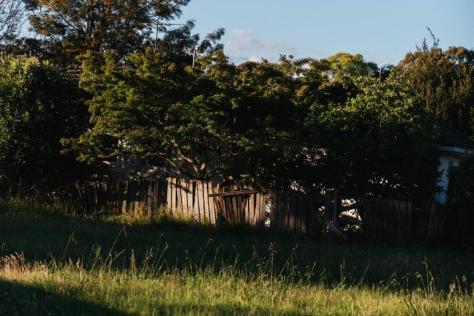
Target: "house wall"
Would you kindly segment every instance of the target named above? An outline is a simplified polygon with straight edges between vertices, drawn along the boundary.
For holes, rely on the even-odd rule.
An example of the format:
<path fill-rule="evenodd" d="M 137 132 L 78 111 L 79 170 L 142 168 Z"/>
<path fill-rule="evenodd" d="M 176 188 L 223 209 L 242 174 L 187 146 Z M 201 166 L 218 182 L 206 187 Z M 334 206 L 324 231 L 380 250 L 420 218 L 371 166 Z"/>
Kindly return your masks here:
<path fill-rule="evenodd" d="M 439 190 L 436 196 L 436 201 L 442 205 L 446 204 L 448 198 L 449 180 L 449 168 L 459 165 L 460 159 L 458 155 L 448 153 L 444 153 L 440 155 L 438 168 L 439 176 L 437 184 L 439 188 Z"/>

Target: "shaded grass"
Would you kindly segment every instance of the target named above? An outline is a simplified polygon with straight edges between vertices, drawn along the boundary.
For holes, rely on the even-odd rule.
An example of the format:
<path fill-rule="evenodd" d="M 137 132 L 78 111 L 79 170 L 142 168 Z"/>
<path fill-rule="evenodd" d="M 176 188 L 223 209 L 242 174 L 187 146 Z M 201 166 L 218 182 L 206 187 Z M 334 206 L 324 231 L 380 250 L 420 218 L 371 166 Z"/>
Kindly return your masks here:
<path fill-rule="evenodd" d="M 0 204 L 0 267 L 0 304 L 12 313 L 25 302 L 18 301 L 20 296 L 31 297 L 29 309 L 38 312 L 51 309 L 53 314 L 60 314 L 64 311 L 75 314 L 201 314 L 205 315 L 252 314 L 336 314 L 340 315 L 359 314 L 375 315 L 380 314 L 474 314 L 474 299 L 472 292 L 474 254 L 467 249 L 441 249 L 417 247 L 406 248 L 315 239 L 302 236 L 255 231 L 241 227 L 216 229 L 187 222 L 174 222 L 164 217 L 153 222 L 122 217 L 102 219 L 66 216 L 53 210 L 33 207 L 19 203 Z M 55 300 L 62 309 L 52 309 Z"/>

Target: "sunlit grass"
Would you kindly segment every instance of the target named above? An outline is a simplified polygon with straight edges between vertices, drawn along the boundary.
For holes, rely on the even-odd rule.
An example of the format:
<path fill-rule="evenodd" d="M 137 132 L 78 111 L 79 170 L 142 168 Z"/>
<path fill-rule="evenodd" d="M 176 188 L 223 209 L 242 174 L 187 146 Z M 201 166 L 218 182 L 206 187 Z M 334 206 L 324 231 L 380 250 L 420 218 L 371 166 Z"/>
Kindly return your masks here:
<path fill-rule="evenodd" d="M 151 222 L 121 216 L 105 219 L 85 218 L 63 215 L 55 211 L 18 204 L 0 205 L 0 219 L 0 314 L 11 315 L 122 315 L 161 315 L 165 314 L 212 315 L 272 314 L 281 315 L 474 315 L 472 252 L 416 248 L 403 249 L 381 246 L 342 244 L 327 241 L 239 230 L 219 230 L 173 222 L 165 218 Z"/>
<path fill-rule="evenodd" d="M 135 266 L 131 257 L 131 267 L 125 271 L 114 270 L 105 262 L 88 269 L 78 262 L 58 266 L 56 262 L 27 265 L 20 254 L 3 258 L 0 280 L 21 284 L 62 297 L 70 297 L 82 303 L 77 306 L 78 310 L 65 311 L 71 313 L 80 312 L 82 304 L 100 305 L 116 312 L 147 315 L 170 314 L 210 315 L 219 314 L 268 314 L 303 315 L 314 314 L 341 315 L 400 315 L 405 314 L 428 315 L 469 315 L 474 313 L 474 296 L 466 291 L 462 291 L 453 284 L 452 293 L 440 294 L 428 283 L 425 288 L 392 290 L 390 282 L 379 286 L 347 285 L 342 281 L 330 287 L 320 283 L 313 283 L 281 274 L 273 276 L 262 272 L 251 275 L 240 272 L 231 266 L 216 270 L 208 268 L 197 270 L 191 268 L 175 269 L 162 269 L 147 263 L 141 266 Z M 27 304 L 40 310 L 42 302 L 34 302 L 34 295 Z M 12 310 L 16 308 L 20 311 L 25 307 L 9 306 Z M 2 304 L 3 311 L 10 308 Z"/>

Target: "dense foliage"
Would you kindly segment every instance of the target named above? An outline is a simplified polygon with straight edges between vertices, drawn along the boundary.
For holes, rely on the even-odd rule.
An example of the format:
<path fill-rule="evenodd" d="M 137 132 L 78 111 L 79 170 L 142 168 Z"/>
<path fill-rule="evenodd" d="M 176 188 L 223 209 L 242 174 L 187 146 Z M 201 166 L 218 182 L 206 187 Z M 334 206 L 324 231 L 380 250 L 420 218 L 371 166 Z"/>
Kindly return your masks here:
<path fill-rule="evenodd" d="M 17 193 L 20 189 L 29 191 L 43 190 L 66 181 L 71 181 L 80 176 L 81 169 L 76 162 L 74 156 L 70 154 L 62 154 L 63 148 L 59 141 L 64 137 L 77 137 L 83 130 L 87 121 L 87 113 L 82 101 L 84 96 L 80 91 L 74 81 L 63 78 L 56 67 L 47 62 L 42 62 L 35 58 L 19 58 L 1 57 L 0 62 L 0 185 L 2 189 Z"/>
<path fill-rule="evenodd" d="M 325 177 L 326 184 L 333 188 L 342 189 L 351 196 L 361 196 L 366 193 L 403 198 L 408 198 L 422 194 L 426 196 L 432 193 L 432 185 L 436 178 L 435 168 L 436 160 L 435 144 L 436 130 L 427 126 L 422 112 L 415 102 L 415 96 L 399 74 L 393 73 L 384 82 L 371 78 L 359 78 L 355 84 L 358 90 L 358 94 L 341 104 L 337 104 L 327 107 L 316 104 L 312 105 L 307 121 L 308 129 L 314 134 L 319 136 L 319 144 L 323 149 L 324 153 L 321 157 L 316 173 Z"/>
<path fill-rule="evenodd" d="M 7 43 L 15 39 L 19 31 L 23 17 L 22 5 L 21 1 L 13 0 L 0 0 L 0 44 Z"/>
<path fill-rule="evenodd" d="M 89 50 L 94 51 L 115 50 L 121 54 L 125 54 L 141 47 L 151 40 L 152 31 L 166 31 L 165 22 L 181 15 L 181 7 L 187 4 L 190 0 L 129 0 L 125 1 L 119 0 L 48 0 L 44 1 L 32 0 L 23 0 L 31 13 L 29 18 L 31 25 L 38 34 L 46 38 L 49 44 L 49 49 L 53 50 L 55 54 L 65 58 L 77 56 Z"/>
<path fill-rule="evenodd" d="M 428 114 L 459 128 L 467 135 L 474 136 L 473 119 L 473 52 L 464 48 L 439 49 L 436 39 L 432 48 L 425 44 L 415 52 L 411 53 L 396 67 L 379 68 L 358 54 L 339 53 L 324 59 L 299 59 L 282 56 L 279 62 L 246 62 L 236 66 L 224 55 L 220 39 L 225 32 L 221 29 L 202 38 L 193 32 L 194 22 L 173 23 L 189 0 L 104 1 L 23 0 L 35 38 L 12 39 L 1 48 L 10 54 L 2 59 L 0 86 L 0 117 L 1 183 L 7 188 L 47 188 L 82 176 L 145 177 L 152 175 L 184 175 L 198 179 L 235 180 L 249 182 L 267 187 L 297 186 L 306 191 L 319 192 L 324 189 L 337 189 L 350 196 L 372 195 L 402 198 L 423 197 L 435 194 L 437 128 Z M 81 66 L 77 73 L 67 73 L 72 64 Z M 33 59 L 14 55 L 33 54 Z M 92 173 L 84 172 L 85 165 Z"/>
<path fill-rule="evenodd" d="M 438 47 L 438 43 L 436 39 L 432 47 L 430 47 L 424 42 L 422 47 L 415 52 L 407 54 L 405 58 L 401 61 L 398 67 L 406 77 L 408 81 L 412 84 L 426 111 L 432 114 L 439 119 L 451 125 L 472 138 L 474 137 L 474 51 L 461 47 L 451 47 L 444 51 Z"/>
<path fill-rule="evenodd" d="M 406 192 L 415 195 L 422 189 L 426 195 L 432 192 L 435 176 L 434 131 L 429 129 L 412 90 L 398 73 L 394 73 L 382 82 L 373 77 L 374 72 L 366 72 L 359 76 L 342 71 L 339 63 L 335 66 L 327 60 L 312 60 L 294 61 L 284 58 L 277 64 L 248 62 L 237 66 L 229 63 L 221 51 L 199 58 L 194 66 L 175 63 L 168 53 L 148 51 L 136 52 L 121 60 L 115 53 L 89 54 L 84 57 L 81 86 L 93 96 L 88 102 L 92 126 L 74 145 L 82 160 L 92 162 L 101 161 L 122 172 L 135 172 L 143 176 L 155 172 L 183 173 L 193 178 L 231 178 L 271 186 L 298 184 L 307 190 L 320 190 L 324 188 L 342 189 L 349 194 L 398 194 L 407 198 Z M 346 65 L 344 69 L 362 68 L 358 59 L 354 67 Z"/>

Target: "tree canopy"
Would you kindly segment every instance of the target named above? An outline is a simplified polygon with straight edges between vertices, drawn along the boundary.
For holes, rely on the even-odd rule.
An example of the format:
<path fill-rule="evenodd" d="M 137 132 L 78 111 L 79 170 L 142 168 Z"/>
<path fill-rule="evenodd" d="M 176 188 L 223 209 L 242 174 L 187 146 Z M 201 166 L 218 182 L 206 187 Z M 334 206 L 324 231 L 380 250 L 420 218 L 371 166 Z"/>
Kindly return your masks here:
<path fill-rule="evenodd" d="M 22 23 L 23 17 L 23 7 L 21 1 L 13 0 L 0 0 L 0 44 L 8 43 L 16 39 L 18 33 Z"/>
<path fill-rule="evenodd" d="M 0 185 L 3 189 L 7 188 L 12 191 L 44 189 L 67 182 L 79 177 L 83 169 L 75 162 L 75 157 L 70 154 L 62 154 L 63 148 L 60 141 L 63 137 L 77 137 L 82 133 L 87 122 L 87 113 L 82 104 L 83 95 L 77 87 L 74 81 L 64 79 L 55 66 L 46 62 L 41 62 L 35 58 L 22 58 L 0 57 Z"/>
<path fill-rule="evenodd" d="M 6 171 L 1 174 L 3 183 L 31 187 L 43 182 L 57 183 L 67 180 L 60 177 L 62 168 L 93 170 L 85 176 L 123 177 L 174 174 L 193 178 L 244 181 L 268 187 L 298 187 L 305 191 L 319 192 L 325 189 L 337 189 L 355 197 L 365 194 L 401 197 L 432 194 L 436 175 L 436 140 L 438 132 L 432 122 L 431 115 L 458 128 L 467 135 L 474 136 L 474 117 L 473 52 L 464 48 L 439 49 L 436 41 L 433 46 L 423 45 L 418 51 L 408 54 L 399 65 L 380 68 L 359 54 L 340 53 L 321 59 L 281 56 L 279 61 L 232 63 L 225 54 L 221 40 L 225 30 L 220 29 L 203 37 L 194 33 L 194 22 L 175 23 L 190 0 L 23 0 L 35 38 L 25 37 L 2 47 L 4 51 L 19 55 L 29 54 L 37 57 L 7 56 L 2 60 L 0 84 L 0 162 Z M 66 70 L 73 63 L 81 65 L 72 77 Z"/>
<path fill-rule="evenodd" d="M 451 47 L 444 51 L 438 47 L 438 42 L 435 38 L 431 47 L 424 41 L 422 46 L 417 51 L 407 54 L 397 67 L 403 73 L 407 79 L 413 86 L 425 110 L 430 113 L 435 117 L 449 124 L 474 139 L 474 51 L 461 47 Z"/>
<path fill-rule="evenodd" d="M 199 57 L 194 65 L 176 63 L 172 55 L 148 49 L 144 52 L 135 52 L 121 61 L 115 53 L 91 53 L 84 57 L 81 85 L 93 97 L 87 102 L 91 116 L 91 129 L 80 137 L 74 145 L 83 161 L 112 165 L 116 171 L 134 172 L 142 176 L 159 172 L 178 173 L 194 178 L 214 178 L 247 181 L 267 186 L 298 185 L 307 190 L 317 191 L 326 188 L 337 188 L 353 195 L 367 194 L 403 196 L 404 192 L 431 194 L 436 177 L 435 130 L 429 126 L 414 91 L 401 74 L 395 72 L 382 82 L 372 71 L 338 77 L 329 74 L 326 60 L 292 60 L 284 58 L 277 64 L 266 62 L 249 62 L 238 65 L 231 64 L 220 50 Z"/>
<path fill-rule="evenodd" d="M 385 82 L 369 77 L 363 77 L 355 82 L 358 92 L 355 96 L 348 98 L 346 102 L 327 107 L 318 103 L 311 106 L 306 122 L 309 130 L 320 140 L 319 169 L 317 173 L 324 176 L 326 185 L 333 188 L 338 188 L 347 193 L 358 196 L 368 193 L 385 196 L 389 195 L 406 198 L 405 194 L 432 194 L 432 185 L 436 178 L 436 150 L 435 146 L 436 130 L 427 124 L 426 119 L 416 102 L 416 96 L 400 75 L 394 72 Z M 424 193 L 418 189 L 428 189 Z"/>
<path fill-rule="evenodd" d="M 180 16 L 182 7 L 188 4 L 189 0 L 66 0 L 23 0 L 31 13 L 29 18 L 31 25 L 36 33 L 46 38 L 57 54 L 66 54 L 70 56 L 77 56 L 89 50 L 98 52 L 113 49 L 122 55 L 141 48 L 150 42 L 152 33 L 163 32 L 168 28 L 166 22 Z"/>

